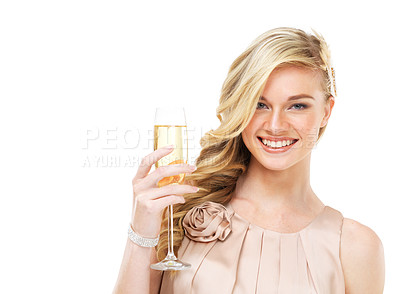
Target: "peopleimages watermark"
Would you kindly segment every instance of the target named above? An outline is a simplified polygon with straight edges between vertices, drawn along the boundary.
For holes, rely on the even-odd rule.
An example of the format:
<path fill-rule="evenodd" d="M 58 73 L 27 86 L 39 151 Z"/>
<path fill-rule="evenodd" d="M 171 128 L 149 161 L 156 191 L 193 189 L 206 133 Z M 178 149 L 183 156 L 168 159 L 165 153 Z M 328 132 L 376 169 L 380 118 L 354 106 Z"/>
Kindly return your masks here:
<path fill-rule="evenodd" d="M 131 167 L 138 167 L 143 161 L 144 157 L 137 156 L 121 155 L 96 155 L 90 156 L 88 155 L 83 158 L 81 167 L 112 168 Z M 189 158 L 188 162 L 194 162 L 196 158 L 193 156 Z"/>
<path fill-rule="evenodd" d="M 94 127 L 86 129 L 82 132 L 81 147 L 82 155 L 81 166 L 84 167 L 110 168 L 121 167 L 132 167 L 139 166 L 143 158 L 154 150 L 154 129 L 126 128 L 121 127 L 103 128 Z M 199 142 L 204 133 L 210 130 L 203 127 L 187 127 L 183 136 L 184 144 L 188 145 L 188 162 L 194 162 L 195 156 L 200 150 Z M 147 151 L 146 154 L 143 155 L 143 151 Z"/>
<path fill-rule="evenodd" d="M 154 129 L 124 128 L 120 127 L 106 128 L 89 128 L 83 131 L 82 136 L 81 150 L 82 152 L 81 167 L 90 168 L 114 168 L 127 167 L 131 168 L 139 166 L 145 156 L 151 153 L 154 149 Z M 211 131 L 211 128 L 199 127 L 188 127 L 185 131 L 183 138 L 188 147 L 188 163 L 194 163 L 196 158 L 200 152 L 201 148 L 199 143 L 205 132 Z M 302 132 L 302 137 L 298 145 L 295 144 L 292 148 L 314 149 L 319 130 L 315 129 Z M 260 144 L 255 148 L 263 148 Z M 280 134 L 289 133 L 281 131 Z M 259 135 L 264 136 L 264 134 Z"/>

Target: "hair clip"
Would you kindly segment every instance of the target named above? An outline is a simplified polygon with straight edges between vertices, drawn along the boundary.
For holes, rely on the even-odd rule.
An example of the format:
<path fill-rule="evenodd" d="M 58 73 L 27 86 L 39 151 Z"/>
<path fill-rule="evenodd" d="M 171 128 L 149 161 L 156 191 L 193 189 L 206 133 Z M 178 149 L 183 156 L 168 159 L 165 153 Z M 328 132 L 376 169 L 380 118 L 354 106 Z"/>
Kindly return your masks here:
<path fill-rule="evenodd" d="M 333 83 L 333 86 L 335 97 L 337 96 L 336 87 L 335 72 L 333 67 L 331 67 L 331 71 Z"/>

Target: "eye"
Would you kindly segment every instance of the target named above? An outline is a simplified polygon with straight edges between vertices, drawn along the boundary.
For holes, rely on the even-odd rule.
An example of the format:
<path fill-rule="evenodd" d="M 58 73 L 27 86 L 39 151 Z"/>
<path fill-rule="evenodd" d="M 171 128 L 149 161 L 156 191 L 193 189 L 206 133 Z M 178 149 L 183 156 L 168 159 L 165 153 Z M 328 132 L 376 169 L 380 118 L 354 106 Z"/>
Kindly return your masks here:
<path fill-rule="evenodd" d="M 264 108 L 267 106 L 263 103 L 259 102 L 258 101 L 257 106 L 256 108 L 259 109 Z"/>
<path fill-rule="evenodd" d="M 307 107 L 307 105 L 303 104 L 295 104 L 291 107 L 299 106 L 301 108 L 294 108 L 297 110 L 306 109 Z"/>

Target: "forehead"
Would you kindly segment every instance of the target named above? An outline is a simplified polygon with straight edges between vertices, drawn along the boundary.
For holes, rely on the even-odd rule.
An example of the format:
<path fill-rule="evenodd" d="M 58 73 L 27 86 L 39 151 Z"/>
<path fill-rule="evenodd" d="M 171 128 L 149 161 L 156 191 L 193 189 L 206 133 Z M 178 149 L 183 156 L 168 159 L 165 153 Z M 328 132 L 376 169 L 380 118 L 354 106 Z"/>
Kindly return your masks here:
<path fill-rule="evenodd" d="M 307 94 L 314 97 L 323 95 L 321 84 L 322 77 L 319 72 L 307 68 L 292 66 L 288 67 L 278 68 L 274 70 L 270 75 L 265 86 L 262 96 L 268 100 L 277 99 L 284 99 L 290 96 L 301 94 Z"/>

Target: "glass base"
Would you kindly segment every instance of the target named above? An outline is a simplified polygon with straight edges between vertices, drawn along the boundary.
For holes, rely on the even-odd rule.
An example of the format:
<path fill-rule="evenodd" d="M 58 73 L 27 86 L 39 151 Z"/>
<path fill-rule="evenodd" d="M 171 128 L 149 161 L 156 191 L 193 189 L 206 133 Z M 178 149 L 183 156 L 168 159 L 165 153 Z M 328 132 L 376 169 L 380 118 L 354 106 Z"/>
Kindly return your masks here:
<path fill-rule="evenodd" d="M 179 259 L 173 260 L 165 259 L 155 264 L 151 264 L 150 267 L 151 268 L 157 270 L 163 270 L 161 271 L 170 270 L 185 270 L 190 268 L 192 266 L 191 265 L 178 260 Z"/>

